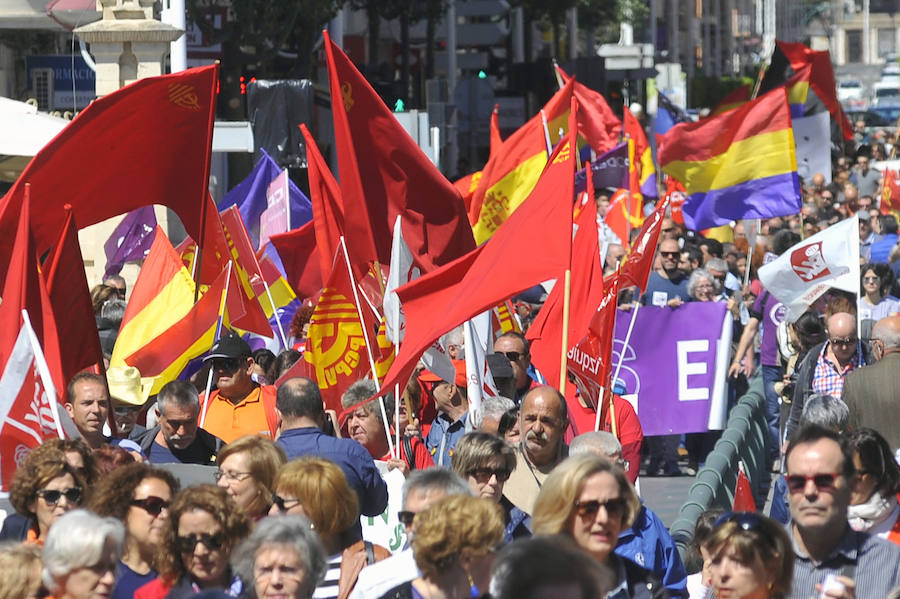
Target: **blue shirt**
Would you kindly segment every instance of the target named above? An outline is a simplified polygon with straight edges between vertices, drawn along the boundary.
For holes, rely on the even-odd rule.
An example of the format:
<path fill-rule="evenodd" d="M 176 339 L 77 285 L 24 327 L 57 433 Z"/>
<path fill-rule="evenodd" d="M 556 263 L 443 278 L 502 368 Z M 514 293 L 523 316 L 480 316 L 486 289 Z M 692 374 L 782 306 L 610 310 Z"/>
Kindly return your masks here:
<path fill-rule="evenodd" d="M 891 251 L 898 244 L 898 234 L 894 233 L 884 234 L 882 239 L 873 243 L 870 249 L 870 262 L 875 263 L 883 263 L 888 264 Z"/>
<path fill-rule="evenodd" d="M 659 273 L 654 271 L 650 274 L 645 292 L 641 300 L 643 305 L 665 306 L 668 301 L 678 297 L 685 302 L 692 301 L 687 291 L 687 277 L 682 275 L 678 278 L 672 279 L 663 278 Z"/>
<path fill-rule="evenodd" d="M 432 456 L 436 466 L 451 467 L 452 452 L 457 442 L 466 431 L 467 411 L 458 421 L 453 421 L 445 414 L 440 412 L 434 421 L 425 439 L 425 444 Z"/>
<path fill-rule="evenodd" d="M 651 572 L 660 579 L 673 597 L 687 597 L 686 585 L 687 574 L 676 545 L 665 526 L 654 512 L 642 505 L 631 528 L 624 530 L 620 534 L 617 546 L 614 553 L 635 563 Z"/>
<path fill-rule="evenodd" d="M 307 455 L 313 455 L 333 461 L 342 469 L 350 486 L 355 490 L 359 498 L 361 514 L 367 516 L 380 516 L 387 506 L 388 496 L 387 487 L 375 465 L 372 457 L 360 443 L 351 439 L 341 439 L 329 436 L 316 427 L 304 427 L 284 431 L 276 441 L 284 450 L 289 460 Z"/>
<path fill-rule="evenodd" d="M 147 574 L 139 574 L 133 570 L 123 562 L 119 561 L 117 570 L 116 581 L 111 597 L 113 599 L 132 599 L 136 590 L 151 581 L 157 578 L 157 572 L 151 569 Z"/>

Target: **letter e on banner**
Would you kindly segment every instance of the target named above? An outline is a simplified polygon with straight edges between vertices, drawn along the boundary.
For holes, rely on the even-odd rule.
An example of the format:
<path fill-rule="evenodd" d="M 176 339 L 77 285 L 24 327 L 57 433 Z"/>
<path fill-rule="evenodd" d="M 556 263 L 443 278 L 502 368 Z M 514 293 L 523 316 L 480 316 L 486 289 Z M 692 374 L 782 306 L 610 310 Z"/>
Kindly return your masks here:
<path fill-rule="evenodd" d="M 703 339 L 699 340 L 688 340 L 678 341 L 676 345 L 678 386 L 678 401 L 691 401 L 708 400 L 710 396 L 710 390 L 706 387 L 699 387 L 693 388 L 688 386 L 688 377 L 692 375 L 702 375 L 707 373 L 707 365 L 705 360 L 691 362 L 689 358 L 689 353 L 705 353 L 709 351 L 709 340 Z"/>

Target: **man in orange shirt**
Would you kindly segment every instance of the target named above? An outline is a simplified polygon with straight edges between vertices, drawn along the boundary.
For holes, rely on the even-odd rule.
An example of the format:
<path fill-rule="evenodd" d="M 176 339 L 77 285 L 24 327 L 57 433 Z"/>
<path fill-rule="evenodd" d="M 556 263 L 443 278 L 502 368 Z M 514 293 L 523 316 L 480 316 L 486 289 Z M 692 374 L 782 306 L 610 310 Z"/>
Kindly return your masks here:
<path fill-rule="evenodd" d="M 204 429 L 227 443 L 245 435 L 256 434 L 275 439 L 277 428 L 277 418 L 275 414 L 276 388 L 272 385 L 260 385 L 252 377 L 254 362 L 249 344 L 232 331 L 228 331 L 213 346 L 203 361 L 211 364 L 213 372 L 213 381 L 217 389 L 211 392 L 208 402 Z"/>

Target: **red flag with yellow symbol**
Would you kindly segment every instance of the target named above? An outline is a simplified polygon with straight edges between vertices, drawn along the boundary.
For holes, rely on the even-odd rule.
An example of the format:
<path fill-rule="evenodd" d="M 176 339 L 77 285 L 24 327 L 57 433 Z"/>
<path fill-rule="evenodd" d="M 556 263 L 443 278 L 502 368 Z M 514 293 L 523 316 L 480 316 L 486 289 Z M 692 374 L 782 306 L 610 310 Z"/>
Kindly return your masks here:
<path fill-rule="evenodd" d="M 626 247 L 629 242 L 629 235 L 631 231 L 641 226 L 643 222 L 642 207 L 642 200 L 640 195 L 629 194 L 629 189 L 617 189 L 610 199 L 610 204 L 604 221 Z"/>
<path fill-rule="evenodd" d="M 900 210 L 900 186 L 896 182 L 897 173 L 889 169 L 885 169 L 883 173 L 883 179 L 881 203 L 879 207 L 881 214 L 888 214 L 892 211 Z"/>

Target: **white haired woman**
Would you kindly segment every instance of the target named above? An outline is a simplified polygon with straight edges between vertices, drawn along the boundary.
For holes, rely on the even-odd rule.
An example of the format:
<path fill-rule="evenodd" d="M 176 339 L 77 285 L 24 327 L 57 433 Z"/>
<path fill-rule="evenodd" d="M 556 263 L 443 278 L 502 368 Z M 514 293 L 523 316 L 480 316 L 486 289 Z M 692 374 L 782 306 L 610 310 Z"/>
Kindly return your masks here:
<path fill-rule="evenodd" d="M 122 552 L 125 534 L 124 525 L 112 518 L 105 518 L 83 509 L 75 509 L 61 516 L 50 529 L 43 547 L 43 581 L 50 592 L 59 599 L 107 599 L 111 594 L 114 585 L 116 568 Z"/>
<path fill-rule="evenodd" d="M 259 599 L 278 596 L 287 599 L 311 599 L 316 588 L 323 578 L 327 567 L 325 551 L 307 518 L 297 515 L 278 515 L 265 518 L 259 522 L 251 536 L 239 546 L 232 556 L 232 567 L 245 583 L 252 599 Z"/>

